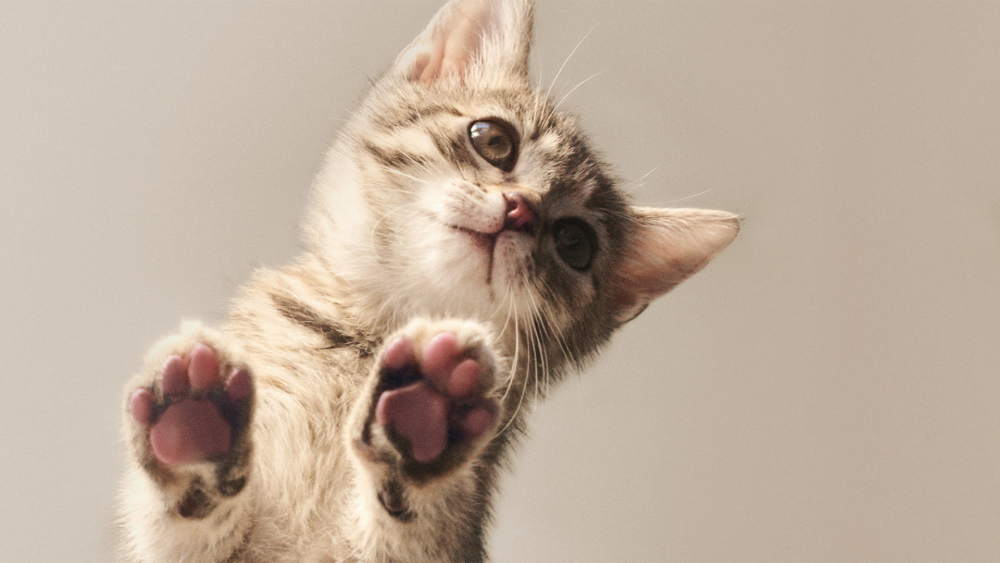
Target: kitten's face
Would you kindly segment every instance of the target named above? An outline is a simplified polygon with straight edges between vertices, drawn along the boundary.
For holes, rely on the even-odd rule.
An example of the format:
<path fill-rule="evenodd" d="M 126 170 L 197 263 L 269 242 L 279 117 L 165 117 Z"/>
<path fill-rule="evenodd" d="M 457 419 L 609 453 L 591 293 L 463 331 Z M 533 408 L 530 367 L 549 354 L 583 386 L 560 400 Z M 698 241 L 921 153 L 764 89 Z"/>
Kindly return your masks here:
<path fill-rule="evenodd" d="M 549 342 L 581 358 L 605 340 L 613 329 L 642 310 L 649 301 L 695 271 L 736 234 L 734 217 L 720 212 L 639 209 L 629 206 L 603 163 L 593 153 L 572 118 L 557 111 L 545 94 L 531 87 L 526 69 L 533 6 L 527 0 L 452 0 L 376 86 L 337 149 L 335 159 L 347 157 L 352 179 L 352 198 L 328 199 L 328 214 L 353 231 L 353 263 L 362 265 L 354 276 L 388 309 L 394 312 L 476 317 Z"/>
<path fill-rule="evenodd" d="M 431 312 L 494 318 L 502 322 L 515 313 L 543 312 L 549 322 L 564 328 L 576 312 L 595 307 L 613 269 L 627 223 L 627 206 L 600 162 L 593 156 L 571 120 L 553 112 L 548 100 L 525 85 L 513 84 L 503 89 L 428 88 L 419 84 L 378 98 L 371 113 L 380 118 L 369 126 L 359 155 L 369 178 L 378 223 L 374 234 L 379 254 L 414 281 L 412 298 L 423 302 Z"/>

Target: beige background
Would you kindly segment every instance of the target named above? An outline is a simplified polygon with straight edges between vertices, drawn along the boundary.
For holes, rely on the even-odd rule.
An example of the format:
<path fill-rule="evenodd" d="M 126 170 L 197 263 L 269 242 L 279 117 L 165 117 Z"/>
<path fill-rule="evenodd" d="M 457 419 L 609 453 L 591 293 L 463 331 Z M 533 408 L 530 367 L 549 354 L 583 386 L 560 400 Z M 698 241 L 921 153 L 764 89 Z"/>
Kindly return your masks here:
<path fill-rule="evenodd" d="M 553 90 L 560 96 L 597 71 L 568 101 L 627 180 L 645 203 L 721 207 L 747 216 L 744 234 L 712 267 L 656 305 L 621 333 L 593 370 L 565 385 L 538 413 L 499 503 L 492 550 L 499 562 L 983 562 L 1000 560 L 1000 119 L 1000 2 L 834 1 L 542 1 L 535 66 L 546 84 L 578 40 L 593 28 Z M 3 561 L 108 561 L 114 488 L 122 457 L 116 439 L 120 387 L 145 347 L 185 315 L 218 319 L 235 287 L 255 264 L 280 265 L 296 252 L 296 223 L 322 151 L 367 84 L 430 17 L 435 1 L 89 0 L 85 2 L 5 1 L 0 12 L 0 243 L 3 363 L 0 397 L 0 542 Z"/>

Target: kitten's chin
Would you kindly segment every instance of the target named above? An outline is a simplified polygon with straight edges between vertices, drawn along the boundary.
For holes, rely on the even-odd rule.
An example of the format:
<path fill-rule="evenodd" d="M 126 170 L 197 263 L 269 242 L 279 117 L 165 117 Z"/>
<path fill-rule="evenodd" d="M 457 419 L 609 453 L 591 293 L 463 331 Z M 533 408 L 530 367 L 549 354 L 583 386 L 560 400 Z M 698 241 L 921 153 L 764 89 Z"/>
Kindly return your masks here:
<path fill-rule="evenodd" d="M 526 262 L 530 257 L 530 236 L 520 232 L 506 230 L 495 234 L 486 234 L 468 229 L 453 227 L 465 263 L 463 285 L 477 285 L 489 294 L 490 301 L 494 303 L 505 302 L 508 297 L 522 285 Z"/>
<path fill-rule="evenodd" d="M 471 234 L 436 222 L 418 226 L 413 229 L 415 235 L 408 241 L 412 244 L 397 250 L 406 266 L 399 272 L 403 275 L 397 279 L 387 280 L 395 296 L 406 302 L 416 313 L 433 316 L 459 316 L 480 319 L 490 318 L 496 306 L 488 281 L 492 253 L 487 253 L 487 246 L 493 246 Z"/>

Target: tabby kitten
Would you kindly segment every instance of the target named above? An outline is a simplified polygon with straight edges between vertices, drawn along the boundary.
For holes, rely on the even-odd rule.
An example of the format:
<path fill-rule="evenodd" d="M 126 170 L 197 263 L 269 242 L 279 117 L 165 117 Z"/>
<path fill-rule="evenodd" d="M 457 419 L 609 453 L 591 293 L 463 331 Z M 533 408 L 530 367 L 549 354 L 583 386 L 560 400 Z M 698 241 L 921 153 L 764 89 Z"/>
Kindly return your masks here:
<path fill-rule="evenodd" d="M 265 561 L 484 561 L 485 532 L 499 467 L 513 438 L 522 432 L 524 408 L 565 373 L 588 360 L 618 327 L 638 314 L 648 303 L 694 273 L 737 235 L 737 217 L 718 211 L 632 207 L 571 117 L 560 112 L 527 78 L 534 6 L 531 0 L 451 0 L 381 78 L 333 146 L 318 177 L 305 229 L 309 250 L 289 267 L 258 271 L 234 303 L 227 322 L 215 329 L 191 322 L 152 348 L 140 373 L 126 387 L 124 430 L 131 455 L 121 499 L 125 557 L 135 561 L 182 562 Z"/>

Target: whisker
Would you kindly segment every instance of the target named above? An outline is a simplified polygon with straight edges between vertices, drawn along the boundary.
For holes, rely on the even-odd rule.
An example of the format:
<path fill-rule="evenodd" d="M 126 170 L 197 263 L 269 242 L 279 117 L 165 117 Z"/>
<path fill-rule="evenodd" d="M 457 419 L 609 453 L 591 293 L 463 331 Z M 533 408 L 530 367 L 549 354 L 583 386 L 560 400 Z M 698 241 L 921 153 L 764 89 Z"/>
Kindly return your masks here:
<path fill-rule="evenodd" d="M 551 341 L 555 341 L 557 345 L 561 347 L 558 333 L 544 313 L 541 309 L 539 312 L 539 320 L 542 333 L 545 338 L 547 343 Z M 543 395 L 547 396 L 555 382 L 555 380 L 552 373 L 553 369 L 548 347 L 547 346 L 545 360 L 545 386 Z M 556 369 L 562 369 L 557 363 Z"/>
<path fill-rule="evenodd" d="M 533 339 L 537 346 L 538 357 L 536 360 L 542 372 L 543 378 L 547 383 L 549 373 L 547 355 L 540 332 L 544 331 L 544 327 L 536 320 L 541 318 L 541 312 L 537 303 L 530 290 L 526 292 L 531 302 L 533 311 L 532 318 L 532 327 Z M 536 368 L 535 389 L 535 402 L 538 402 L 541 383 L 538 378 L 538 372 Z"/>
<path fill-rule="evenodd" d="M 539 357 L 539 349 L 537 336 L 534 319 L 534 310 L 527 325 L 530 345 L 529 349 L 530 353 L 529 356 L 531 371 L 536 403 L 538 402 L 539 380 L 539 371 L 541 364 Z"/>
<path fill-rule="evenodd" d="M 424 180 L 403 172 L 397 169 L 384 166 L 379 166 L 383 171 L 395 174 L 421 184 L 430 184 L 431 182 L 427 180 Z"/>
<path fill-rule="evenodd" d="M 513 386 L 514 381 L 516 376 L 516 372 L 519 360 L 520 348 L 520 333 L 518 319 L 518 312 L 516 307 L 514 307 L 514 335 L 515 339 L 514 356 L 512 362 L 510 371 L 508 375 L 508 384 L 502 397 L 502 402 L 506 401 L 508 395 Z M 516 301 L 512 299 L 511 303 L 512 307 Z"/>
<path fill-rule="evenodd" d="M 571 363 L 573 360 L 573 356 L 569 351 L 564 339 L 560 332 L 555 329 L 550 320 L 546 319 L 552 332 L 561 348 L 564 355 L 564 360 Z M 542 278 L 538 279 L 542 284 L 543 288 L 548 295 L 550 300 L 555 300 L 556 293 L 551 286 Z"/>
<path fill-rule="evenodd" d="M 622 184 L 621 189 L 625 190 L 629 190 L 635 188 L 641 187 L 645 184 L 643 183 L 660 167 L 656 166 L 640 176 L 640 177 L 634 180 L 626 182 Z"/>
<path fill-rule="evenodd" d="M 589 76 L 581 81 L 567 92 L 554 106 L 552 111 L 555 112 L 562 104 L 565 100 L 571 96 L 574 92 L 587 83 L 593 79 L 603 74 L 603 71 L 599 71 Z"/>
<path fill-rule="evenodd" d="M 699 197 L 709 193 L 713 190 L 710 188 L 700 192 L 690 195 L 682 197 L 677 199 L 669 200 L 665 203 L 672 204 L 677 203 Z"/>
<path fill-rule="evenodd" d="M 510 322 L 512 309 L 511 290 L 509 286 L 504 299 L 508 302 L 507 312 L 504 323 L 497 334 L 496 339 L 498 342 L 502 340 L 503 335 L 505 334 Z M 502 305 L 502 300 L 497 306 L 497 310 L 493 314 L 497 313 Z"/>
<path fill-rule="evenodd" d="M 586 33 L 577 43 L 567 56 L 559 68 L 546 93 L 546 98 L 550 97 L 553 88 L 569 62 L 587 38 L 588 38 L 597 27 L 596 25 L 586 32 Z"/>
<path fill-rule="evenodd" d="M 509 389 L 504 393 L 504 401 L 509 391 L 513 386 L 514 381 L 519 358 L 518 352 L 520 337 L 520 331 L 518 327 L 518 319 L 520 316 L 520 310 L 515 306 L 515 360 L 512 366 Z M 513 413 L 511 413 L 506 424 L 495 435 L 499 435 L 507 431 L 513 424 L 520 412 L 527 390 L 527 382 L 526 380 L 520 384 L 522 389 L 516 406 Z M 530 346 L 530 341 L 526 340 L 526 344 Z M 516 299 L 511 302 L 516 304 Z"/>

